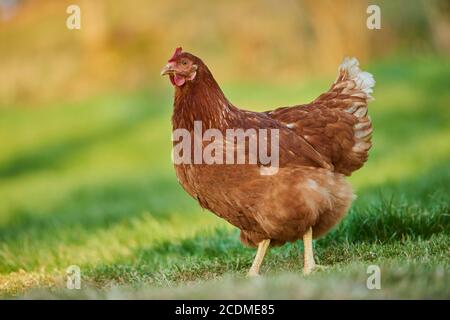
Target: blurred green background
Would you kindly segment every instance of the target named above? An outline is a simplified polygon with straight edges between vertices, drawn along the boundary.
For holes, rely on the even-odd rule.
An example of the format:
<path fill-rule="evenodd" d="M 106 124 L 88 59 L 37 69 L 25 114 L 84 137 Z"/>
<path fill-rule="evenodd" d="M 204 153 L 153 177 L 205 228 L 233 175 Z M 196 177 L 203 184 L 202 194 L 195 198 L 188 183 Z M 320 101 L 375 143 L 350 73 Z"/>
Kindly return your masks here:
<path fill-rule="evenodd" d="M 448 270 L 450 246 L 449 200 L 450 182 L 450 4 L 446 0 L 348 1 L 270 0 L 230 1 L 137 0 L 119 1 L 34 1 L 0 0 L 0 294 L 5 296 L 52 297 L 140 298 L 177 297 L 276 298 L 449 297 L 450 277 Z M 350 178 L 358 196 L 345 222 L 316 244 L 317 260 L 331 268 L 307 278 L 301 277 L 301 242 L 272 250 L 263 267 L 264 278 L 257 285 L 243 278 L 255 251 L 239 245 L 237 231 L 209 212 L 204 212 L 178 185 L 170 159 L 171 114 L 173 90 L 168 80 L 159 76 L 159 71 L 178 45 L 199 56 L 210 68 L 227 96 L 234 104 L 254 110 L 306 103 L 328 89 L 344 56 L 356 56 L 377 81 L 374 94 L 375 100 L 369 107 L 375 130 L 368 164 Z M 384 272 L 383 291 L 370 291 L 365 288 L 366 266 L 378 263 Z M 80 265 L 83 276 L 83 293 L 66 291 L 64 277 L 67 266 Z M 81 9 L 81 30 L 66 29 L 66 7 L 77 3 Z M 368 4 L 380 5 L 382 30 L 368 30 L 366 24 Z"/>

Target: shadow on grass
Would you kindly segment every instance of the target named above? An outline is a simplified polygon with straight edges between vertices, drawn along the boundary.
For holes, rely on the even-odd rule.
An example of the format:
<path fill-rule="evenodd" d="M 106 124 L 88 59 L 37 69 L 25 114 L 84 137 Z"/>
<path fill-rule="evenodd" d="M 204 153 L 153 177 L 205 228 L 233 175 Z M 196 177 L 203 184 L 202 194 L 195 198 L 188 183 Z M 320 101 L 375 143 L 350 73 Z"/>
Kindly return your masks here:
<path fill-rule="evenodd" d="M 58 167 L 63 165 L 65 160 L 70 159 L 71 156 L 101 142 L 107 141 L 113 139 L 126 133 L 141 123 L 146 121 L 154 115 L 154 109 L 150 108 L 140 108 L 139 112 L 134 112 L 123 119 L 119 123 L 102 130 L 86 135 L 57 143 L 37 147 L 36 149 L 17 155 L 5 163 L 0 165 L 0 178 L 6 179 L 28 174 L 39 170 Z"/>
<path fill-rule="evenodd" d="M 195 202 L 185 195 L 175 178 L 171 179 L 162 177 L 156 178 L 149 176 L 119 181 L 111 184 L 92 186 L 88 188 L 83 188 L 73 193 L 49 210 L 41 212 L 20 210 L 12 214 L 12 220 L 5 224 L 0 226 L 0 241 L 14 241 L 25 237 L 32 240 L 51 238 L 52 232 L 64 233 L 64 230 L 71 230 L 75 225 L 93 233 L 98 229 L 108 229 L 121 222 L 127 221 L 144 212 L 150 212 L 152 216 L 162 219 L 170 212 L 195 208 Z"/>
<path fill-rule="evenodd" d="M 450 192 L 450 162 L 435 166 L 418 176 L 403 180 L 399 182 L 387 182 L 382 185 L 363 189 L 358 193 L 359 197 L 352 207 L 349 213 L 339 225 L 322 239 L 321 243 L 328 244 L 345 241 L 350 243 L 363 242 L 379 242 L 400 241 L 406 238 L 428 238 L 434 234 L 445 232 L 450 234 L 450 209 L 448 196 Z"/>
<path fill-rule="evenodd" d="M 76 225 L 93 232 L 98 229 L 107 229 L 118 223 L 129 220 L 137 215 L 147 212 L 162 220 L 168 213 L 197 210 L 197 204 L 179 186 L 175 178 L 156 178 L 149 176 L 116 182 L 112 184 L 92 186 L 88 188 L 83 188 L 71 194 L 51 209 L 41 212 L 19 210 L 12 215 L 13 219 L 0 227 L 0 241 L 13 241 L 26 237 L 32 240 L 51 237 L 52 232 L 68 230 Z M 337 242 L 381 241 L 401 240 L 405 237 L 419 237 L 426 238 L 436 233 L 450 232 L 450 222 L 448 197 L 450 182 L 450 175 L 447 164 L 434 167 L 420 176 L 397 183 L 389 183 L 379 186 L 361 190 L 358 199 L 343 222 L 319 242 L 326 244 Z"/>

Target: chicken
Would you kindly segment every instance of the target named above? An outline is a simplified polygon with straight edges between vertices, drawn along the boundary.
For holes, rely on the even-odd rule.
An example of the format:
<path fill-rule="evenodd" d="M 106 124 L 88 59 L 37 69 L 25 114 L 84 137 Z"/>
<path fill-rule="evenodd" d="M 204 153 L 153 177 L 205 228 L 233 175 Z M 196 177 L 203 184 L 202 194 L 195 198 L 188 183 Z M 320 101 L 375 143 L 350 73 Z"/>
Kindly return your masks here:
<path fill-rule="evenodd" d="M 308 104 L 280 108 L 265 112 L 253 112 L 238 108 L 228 101 L 206 65 L 197 57 L 178 48 L 160 73 L 168 76 L 175 89 L 172 123 L 174 132 L 182 132 L 189 140 L 186 149 L 179 153 L 184 161 L 175 161 L 175 169 L 178 180 L 187 193 L 197 200 L 200 205 L 240 229 L 240 240 L 246 245 L 257 247 L 257 253 L 249 272 L 250 276 L 258 275 L 261 263 L 269 246 L 276 246 L 302 239 L 304 243 L 303 273 L 308 274 L 316 268 L 313 252 L 312 239 L 322 236 L 340 221 L 347 212 L 354 197 L 351 186 L 345 179 L 366 162 L 371 144 L 372 126 L 367 107 L 375 82 L 371 74 L 360 70 L 358 61 L 354 58 L 345 58 L 339 69 L 337 78 L 329 90 Z M 233 159 L 240 150 L 250 159 L 254 150 L 247 144 L 238 143 L 235 137 L 227 135 L 230 129 L 262 132 L 271 129 L 271 140 L 276 135 L 278 144 L 270 147 L 268 154 L 277 154 L 276 168 L 259 159 L 255 162 L 246 161 L 242 163 L 200 162 L 195 157 L 196 132 L 201 134 L 211 129 L 215 133 L 214 138 L 199 141 L 201 149 L 214 144 L 216 160 L 224 155 L 230 146 L 234 147 Z M 180 151 L 181 135 L 174 135 L 174 150 Z M 224 145 L 217 142 L 219 135 L 226 136 Z M 259 140 L 258 147 L 270 136 L 265 136 L 263 140 Z"/>

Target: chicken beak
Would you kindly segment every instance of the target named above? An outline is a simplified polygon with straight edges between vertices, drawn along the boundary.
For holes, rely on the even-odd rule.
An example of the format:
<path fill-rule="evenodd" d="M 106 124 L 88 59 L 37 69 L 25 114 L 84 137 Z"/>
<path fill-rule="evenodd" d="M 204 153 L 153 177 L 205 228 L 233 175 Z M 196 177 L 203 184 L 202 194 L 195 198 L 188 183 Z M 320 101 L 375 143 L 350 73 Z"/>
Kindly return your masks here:
<path fill-rule="evenodd" d="M 160 75 L 163 76 L 168 74 L 173 73 L 175 72 L 174 68 L 174 64 L 172 63 L 168 63 L 166 66 L 165 65 L 161 71 Z"/>

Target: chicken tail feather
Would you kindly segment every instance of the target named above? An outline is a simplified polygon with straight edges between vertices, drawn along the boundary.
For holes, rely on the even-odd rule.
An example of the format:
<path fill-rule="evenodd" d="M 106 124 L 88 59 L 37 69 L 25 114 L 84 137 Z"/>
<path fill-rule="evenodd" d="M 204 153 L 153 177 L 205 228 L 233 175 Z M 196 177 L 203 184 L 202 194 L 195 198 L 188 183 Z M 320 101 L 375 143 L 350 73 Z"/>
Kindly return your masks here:
<path fill-rule="evenodd" d="M 375 82 L 373 75 L 360 69 L 358 60 L 352 56 L 352 58 L 346 57 L 338 68 L 338 74 L 336 79 L 329 90 L 325 93 L 319 96 L 312 104 L 325 106 L 330 110 L 342 110 L 355 118 L 349 120 L 352 125 L 352 141 L 347 142 L 343 137 L 338 143 L 341 147 L 339 154 L 335 159 L 336 170 L 343 173 L 348 174 L 360 168 L 367 159 L 369 149 L 371 148 L 372 126 L 371 118 L 368 114 L 368 103 L 374 99 L 372 95 Z M 345 130 L 342 126 L 341 131 Z"/>
<path fill-rule="evenodd" d="M 348 175 L 362 167 L 368 158 L 368 152 L 372 145 L 371 140 L 373 129 L 371 119 L 368 114 L 368 104 L 373 99 L 372 95 L 375 82 L 374 78 L 371 74 L 360 69 L 358 60 L 354 58 L 345 58 L 338 69 L 338 74 L 330 89 L 308 104 L 279 108 L 266 113 L 270 117 L 279 121 L 308 141 L 315 150 L 331 162 L 334 167 L 334 171 Z"/>
<path fill-rule="evenodd" d="M 354 89 L 364 92 L 368 101 L 374 100 L 371 94 L 373 93 L 373 88 L 375 85 L 375 81 L 373 75 L 368 72 L 363 71 L 359 68 L 359 64 L 358 60 L 354 57 L 350 58 L 346 57 L 343 61 L 339 67 L 339 72 L 335 84 L 339 83 L 344 85 L 346 80 L 350 80 L 354 82 Z"/>

